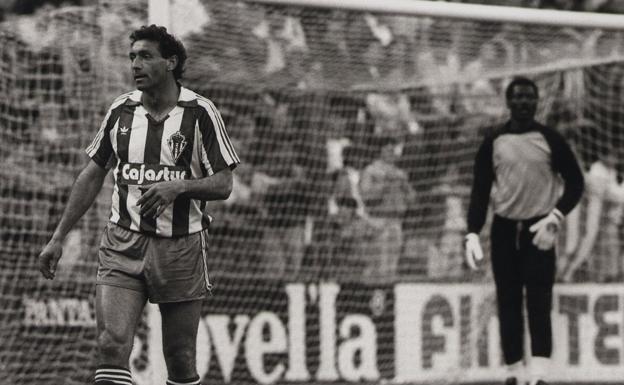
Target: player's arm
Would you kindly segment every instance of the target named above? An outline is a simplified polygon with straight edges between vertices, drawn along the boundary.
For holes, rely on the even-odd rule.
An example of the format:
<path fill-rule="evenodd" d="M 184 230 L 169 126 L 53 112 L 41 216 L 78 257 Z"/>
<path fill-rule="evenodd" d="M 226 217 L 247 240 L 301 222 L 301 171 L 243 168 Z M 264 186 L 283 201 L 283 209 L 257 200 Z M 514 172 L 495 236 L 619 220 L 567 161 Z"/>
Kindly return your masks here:
<path fill-rule="evenodd" d="M 205 201 L 225 200 L 230 196 L 233 186 L 233 174 L 231 168 L 226 168 L 210 176 L 192 180 L 179 180 L 155 183 L 148 188 L 137 201 L 137 204 L 140 208 L 140 214 L 151 217 L 157 217 L 179 196 Z"/>
<path fill-rule="evenodd" d="M 575 155 L 563 137 L 559 134 L 555 133 L 551 142 L 552 160 L 554 170 L 560 174 L 564 182 L 564 190 L 562 195 L 556 205 L 556 208 L 565 216 L 578 204 L 583 194 L 585 184 L 583 174 Z"/>
<path fill-rule="evenodd" d="M 137 201 L 141 215 L 152 216 L 158 216 L 180 195 L 193 199 L 206 201 L 223 200 L 228 198 L 232 190 L 233 182 L 232 171 L 236 168 L 240 161 L 227 133 L 222 119 L 216 107 L 209 100 L 201 99 L 199 103 L 202 109 L 198 121 L 198 130 L 197 135 L 202 144 L 198 155 L 204 176 L 193 180 L 180 180 L 155 183 L 148 188 Z"/>
<path fill-rule="evenodd" d="M 493 160 L 492 162 L 494 136 L 488 136 L 484 140 L 478 150 L 475 159 L 473 170 L 473 180 L 467 216 L 467 222 L 468 232 L 465 238 L 465 258 L 466 262 L 471 269 L 477 269 L 477 261 L 483 258 L 483 252 L 481 248 L 478 234 L 485 223 L 489 204 L 490 194 L 494 179 Z"/>
<path fill-rule="evenodd" d="M 557 238 L 556 235 L 564 218 L 578 203 L 582 196 L 584 188 L 584 178 L 582 172 L 574 154 L 564 138 L 556 131 L 545 127 L 542 132 L 550 147 L 551 151 L 551 162 L 554 172 L 558 173 L 562 178 L 564 183 L 564 190 L 562 195 L 551 212 L 530 227 L 529 230 L 534 233 L 533 243 L 541 250 L 547 250 L 553 248 Z"/>
<path fill-rule="evenodd" d="M 477 152 L 473 168 L 473 179 L 467 215 L 467 221 L 468 233 L 473 233 L 478 234 L 485 223 L 490 199 L 490 194 L 494 179 L 494 173 L 492 157 L 493 153 L 493 137 L 486 137 L 480 146 Z"/>
<path fill-rule="evenodd" d="M 108 171 L 108 164 L 112 161 L 113 151 L 109 133 L 114 123 L 118 118 L 124 98 L 120 96 L 109 109 L 96 135 L 90 145 L 85 149 L 90 160 L 77 177 L 71 190 L 69 199 L 62 216 L 55 230 L 51 239 L 39 255 L 39 268 L 43 276 L 48 279 L 53 279 L 58 262 L 62 254 L 62 243 L 67 234 L 92 204 L 101 189 L 105 177 Z"/>
<path fill-rule="evenodd" d="M 43 276 L 48 279 L 54 278 L 55 273 L 58 262 L 62 254 L 62 244 L 66 236 L 71 229 L 93 203 L 101 189 L 104 180 L 108 170 L 99 165 L 91 159 L 83 170 L 79 174 L 71 190 L 68 202 L 60 220 L 50 240 L 39 255 L 39 268 Z"/>

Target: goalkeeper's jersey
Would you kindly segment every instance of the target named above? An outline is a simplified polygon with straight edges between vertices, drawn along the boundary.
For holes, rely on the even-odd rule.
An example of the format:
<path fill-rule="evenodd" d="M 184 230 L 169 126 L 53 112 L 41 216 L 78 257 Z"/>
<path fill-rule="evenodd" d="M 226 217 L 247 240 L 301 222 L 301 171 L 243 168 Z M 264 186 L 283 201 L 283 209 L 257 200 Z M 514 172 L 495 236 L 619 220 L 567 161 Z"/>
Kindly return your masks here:
<path fill-rule="evenodd" d="M 158 218 L 140 216 L 136 202 L 148 185 L 156 182 L 180 179 L 196 179 L 212 175 L 226 168 L 233 168 L 240 162 L 226 131 L 219 112 L 211 101 L 182 86 L 177 105 L 164 119 L 157 121 L 151 117 L 141 103 L 141 90 L 122 95 L 115 100 L 109 109 L 98 132 L 86 151 L 93 161 L 103 167 L 113 167 L 114 186 L 112 200 L 110 221 L 122 227 L 147 234 L 165 237 L 181 236 L 201 231 L 209 226 L 209 217 L 203 214 L 204 202 L 182 196 L 176 198 Z"/>
<path fill-rule="evenodd" d="M 511 132 L 509 123 L 485 138 L 477 153 L 474 168 L 474 178 L 470 204 L 468 212 L 468 231 L 478 233 L 484 224 L 490 200 L 495 214 L 508 219 L 523 220 L 545 215 L 557 207 L 565 216 L 577 204 L 581 197 L 584 185 L 582 172 L 571 149 L 559 133 L 534 121 L 524 132 Z"/>

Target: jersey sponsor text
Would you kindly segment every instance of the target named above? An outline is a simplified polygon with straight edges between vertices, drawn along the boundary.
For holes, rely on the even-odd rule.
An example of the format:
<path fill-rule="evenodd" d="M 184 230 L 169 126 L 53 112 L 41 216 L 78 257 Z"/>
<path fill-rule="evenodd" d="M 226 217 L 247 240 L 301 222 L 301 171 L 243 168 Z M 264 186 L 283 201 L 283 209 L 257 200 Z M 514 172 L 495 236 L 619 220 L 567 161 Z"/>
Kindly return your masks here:
<path fill-rule="evenodd" d="M 131 185 L 142 185 L 165 181 L 179 180 L 188 179 L 190 172 L 185 167 L 173 166 L 145 164 L 125 163 L 121 167 L 121 171 L 119 181 L 120 184 Z"/>

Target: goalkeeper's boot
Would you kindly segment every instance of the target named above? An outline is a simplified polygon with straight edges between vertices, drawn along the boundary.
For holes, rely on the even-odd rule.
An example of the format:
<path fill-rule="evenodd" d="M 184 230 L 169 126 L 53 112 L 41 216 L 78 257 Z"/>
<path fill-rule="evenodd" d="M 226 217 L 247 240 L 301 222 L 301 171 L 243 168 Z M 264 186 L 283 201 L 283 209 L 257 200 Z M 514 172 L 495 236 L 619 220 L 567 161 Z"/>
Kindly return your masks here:
<path fill-rule="evenodd" d="M 505 380 L 504 385 L 518 385 L 518 382 L 516 377 L 510 377 Z"/>

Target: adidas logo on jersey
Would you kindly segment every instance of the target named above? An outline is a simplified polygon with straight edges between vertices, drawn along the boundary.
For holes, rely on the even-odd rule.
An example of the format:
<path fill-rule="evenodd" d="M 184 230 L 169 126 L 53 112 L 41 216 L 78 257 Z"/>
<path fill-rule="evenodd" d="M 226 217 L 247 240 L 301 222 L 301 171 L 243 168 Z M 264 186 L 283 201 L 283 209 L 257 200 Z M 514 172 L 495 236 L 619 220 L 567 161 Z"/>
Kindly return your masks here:
<path fill-rule="evenodd" d="M 190 172 L 185 168 L 173 166 L 153 165 L 139 164 L 125 163 L 121 168 L 121 172 L 119 178 L 119 183 L 130 185 L 140 185 L 153 183 L 163 181 L 169 181 L 173 180 L 186 179 Z"/>
<path fill-rule="evenodd" d="M 121 126 L 120 128 L 119 126 L 119 131 L 120 135 L 125 135 L 129 132 L 129 128 L 127 127 L 125 127 Z"/>

